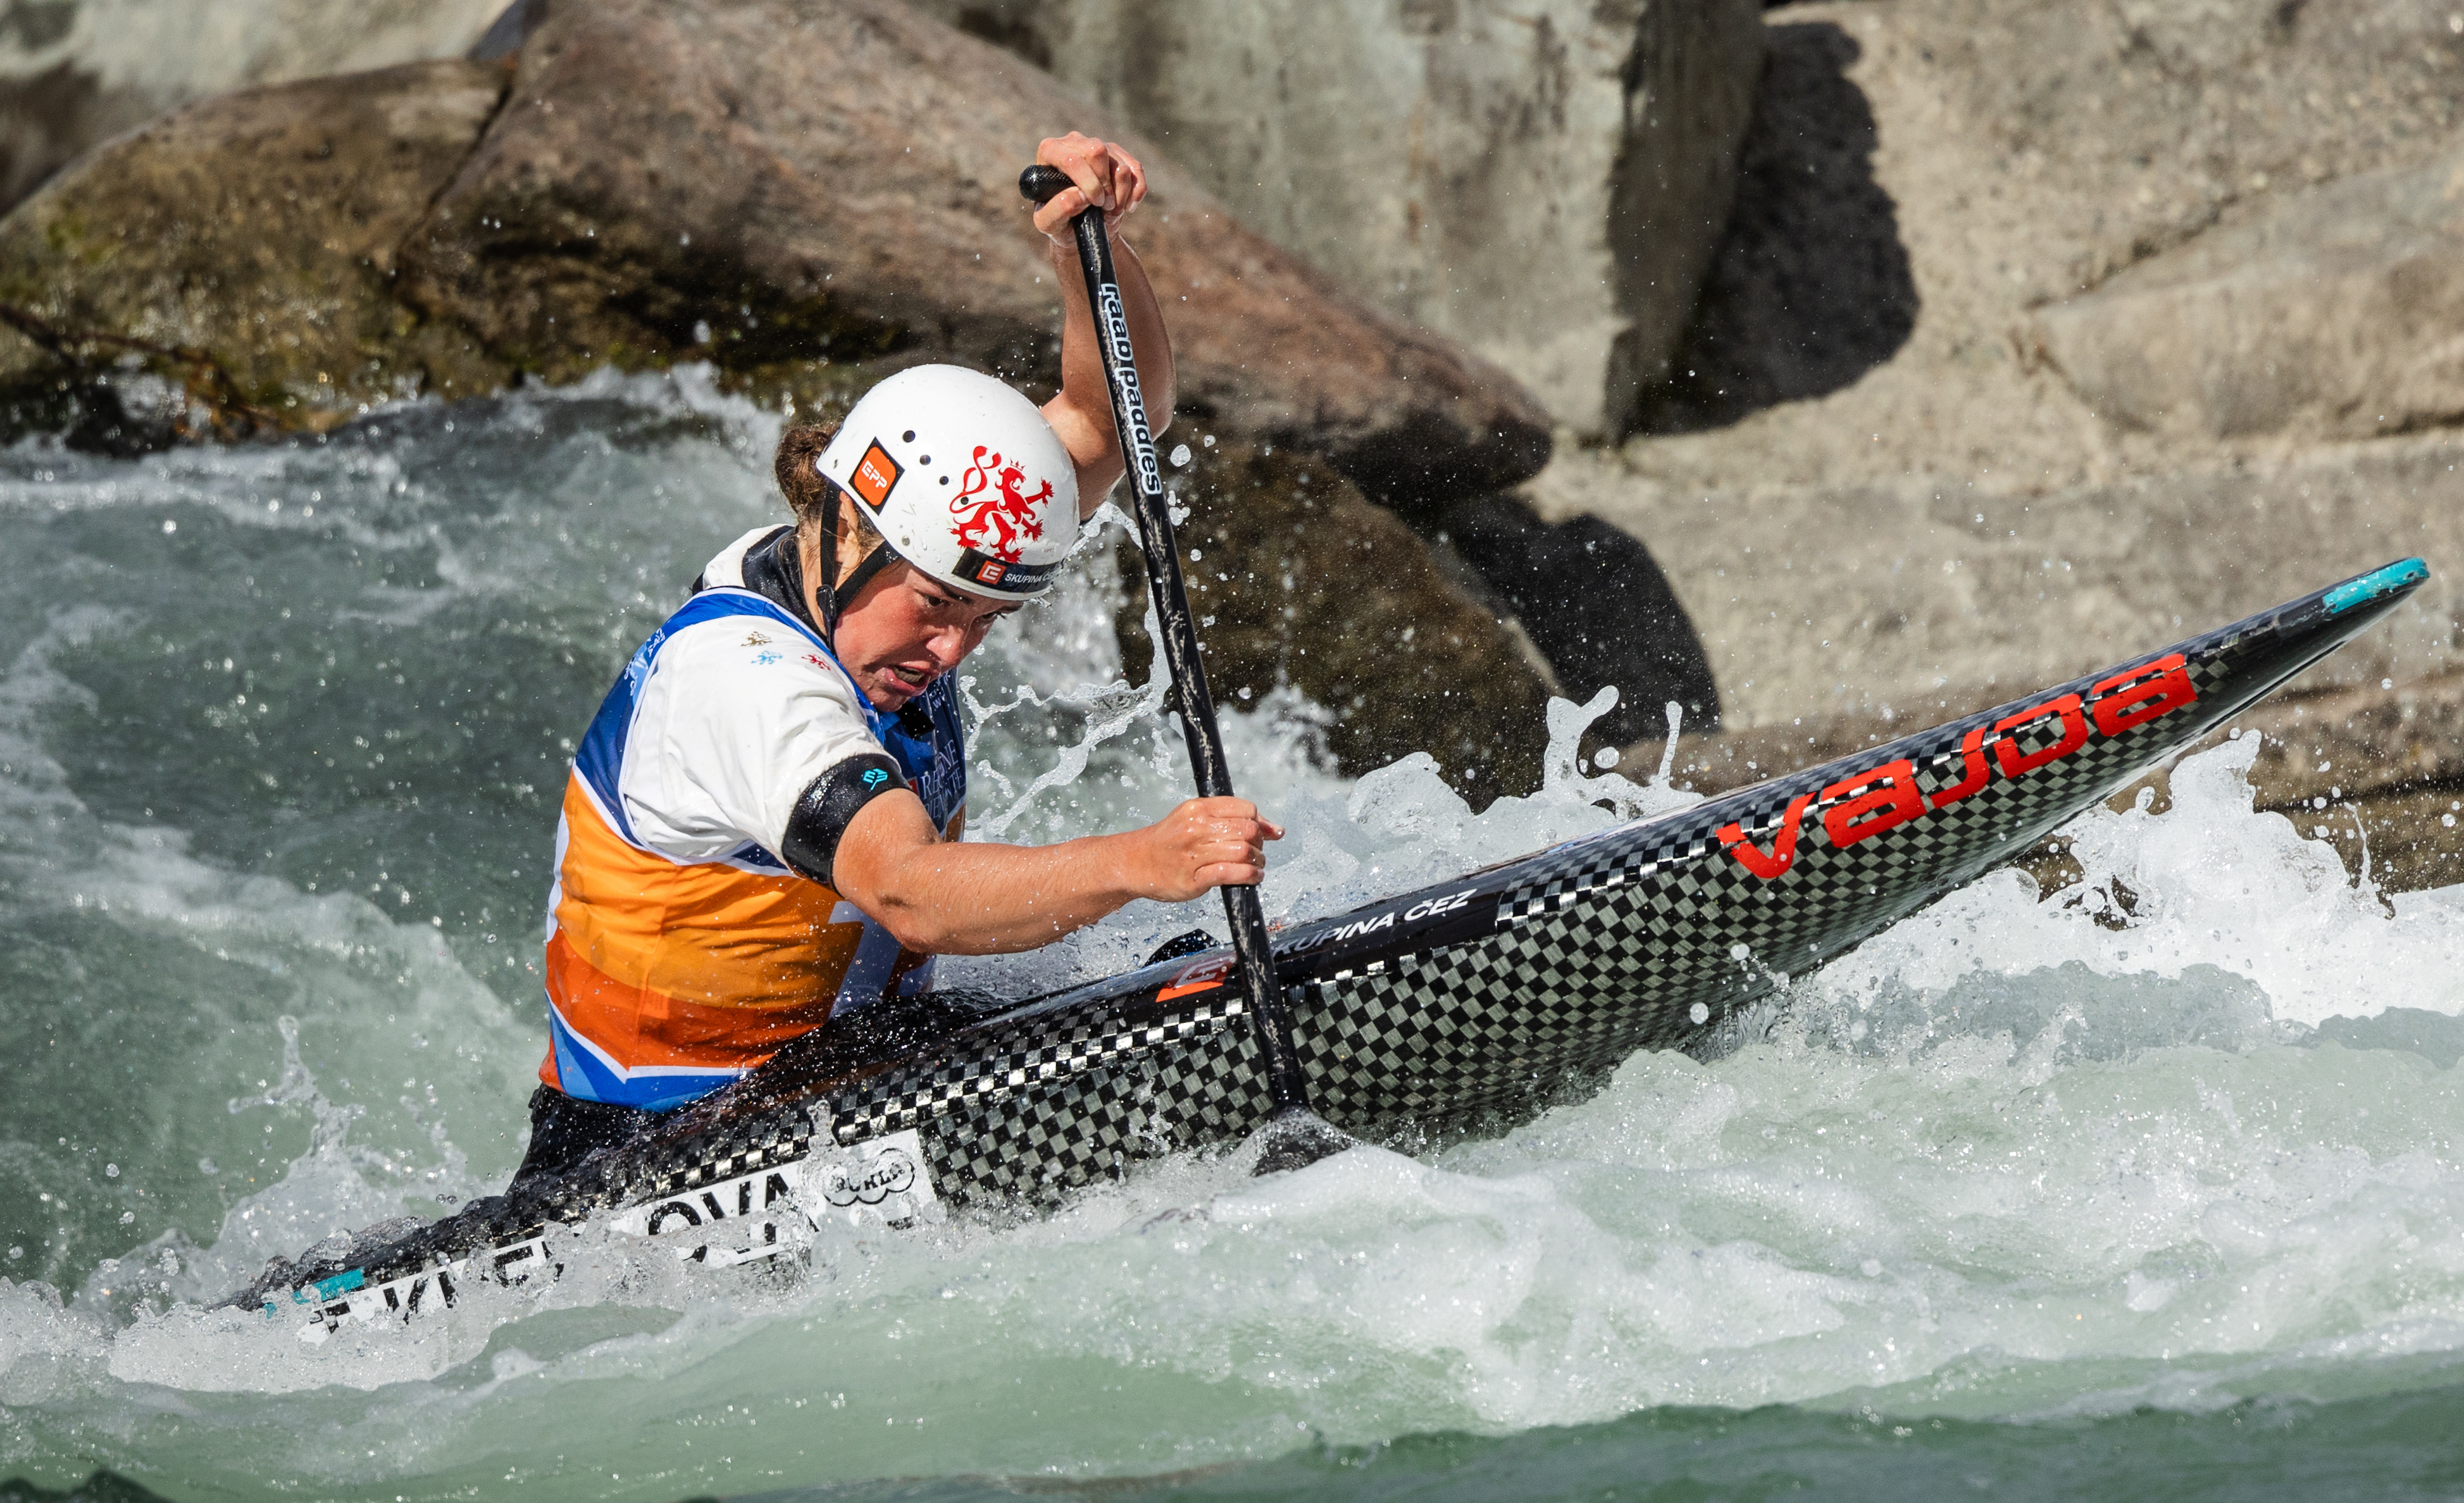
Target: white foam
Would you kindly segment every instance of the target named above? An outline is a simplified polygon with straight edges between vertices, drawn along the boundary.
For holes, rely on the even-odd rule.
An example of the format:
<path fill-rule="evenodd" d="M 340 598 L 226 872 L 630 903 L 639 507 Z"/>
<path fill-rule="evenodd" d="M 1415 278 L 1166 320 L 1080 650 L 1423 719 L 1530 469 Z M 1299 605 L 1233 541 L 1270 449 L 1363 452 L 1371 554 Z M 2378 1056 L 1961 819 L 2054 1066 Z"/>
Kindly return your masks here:
<path fill-rule="evenodd" d="M 1939 990 L 1972 973 L 2013 975 L 2073 962 L 2106 976 L 2177 976 L 2208 965 L 2255 983 L 2278 1020 L 2312 1025 L 2337 1016 L 2370 1016 L 2395 1005 L 2451 1014 L 2464 1012 L 2464 977 L 2452 959 L 2464 951 L 2464 911 L 2452 893 L 2384 898 L 2375 884 L 2352 881 L 2332 845 L 2303 833 L 2284 815 L 2253 813 L 2255 794 L 2245 776 L 2259 748 L 2255 737 L 2242 737 L 2183 761 L 2171 773 L 2172 808 L 2164 815 L 2093 808 L 2065 831 L 2087 878 L 2076 894 L 2042 904 L 2025 874 L 2007 871 L 1964 889 L 1828 969 L 1822 986 L 1828 996 L 1870 999 L 1887 985 Z"/>

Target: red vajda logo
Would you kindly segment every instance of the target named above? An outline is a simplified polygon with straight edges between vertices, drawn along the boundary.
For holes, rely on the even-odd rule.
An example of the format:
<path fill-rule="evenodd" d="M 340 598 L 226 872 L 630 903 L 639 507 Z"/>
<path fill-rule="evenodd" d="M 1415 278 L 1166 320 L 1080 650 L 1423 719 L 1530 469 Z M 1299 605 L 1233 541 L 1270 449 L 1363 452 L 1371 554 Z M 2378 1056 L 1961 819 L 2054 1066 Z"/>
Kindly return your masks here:
<path fill-rule="evenodd" d="M 2088 742 L 2090 718 L 2101 735 L 2111 739 L 2198 700 L 2182 653 L 2172 653 L 2107 676 L 2082 695 L 2065 693 L 1991 723 L 1970 727 L 1956 750 L 1961 775 L 1927 794 L 1920 788 L 1915 762 L 1903 758 L 1831 784 L 1819 794 L 1797 794 L 1775 825 L 1768 851 L 1755 844 L 1739 820 L 1714 832 L 1724 849 L 1753 875 L 1768 881 L 1787 873 L 1796 859 L 1801 823 L 1809 808 L 1818 808 L 1829 844 L 1837 851 L 1939 811 L 1984 789 L 1989 783 L 1988 737 L 2004 779 L 2015 779 L 2071 756 Z M 2049 718 L 2057 735 L 2053 743 L 2034 751 L 2023 750 L 2018 734 L 2045 729 Z"/>
<path fill-rule="evenodd" d="M 1018 564 L 1023 542 L 1044 535 L 1033 509 L 1055 494 L 1048 479 L 1033 497 L 1021 494 L 1026 473 L 1016 463 L 1005 464 L 1001 455 L 978 445 L 959 495 L 951 502 L 955 538 L 962 547 L 973 547 L 1007 563 Z"/>

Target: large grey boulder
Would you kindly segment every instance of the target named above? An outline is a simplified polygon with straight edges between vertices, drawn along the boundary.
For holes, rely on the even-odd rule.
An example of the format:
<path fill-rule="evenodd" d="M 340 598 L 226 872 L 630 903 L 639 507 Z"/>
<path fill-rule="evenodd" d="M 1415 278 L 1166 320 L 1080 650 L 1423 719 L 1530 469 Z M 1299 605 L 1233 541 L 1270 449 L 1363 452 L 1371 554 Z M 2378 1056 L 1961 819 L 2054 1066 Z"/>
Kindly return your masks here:
<path fill-rule="evenodd" d="M 473 327 L 495 357 L 556 380 L 593 366 L 710 358 L 757 381 L 788 381 L 817 349 L 838 366 L 957 359 L 1027 379 L 1051 374 L 1058 309 L 1045 245 L 1017 195 L 1015 177 L 1039 138 L 1071 128 L 1118 133 L 1114 124 L 1043 71 L 890 0 L 597 0 L 554 4 L 524 44 L 508 105 L 404 249 L 405 295 L 419 309 Z M 1506 372 L 1345 291 L 1297 257 L 1246 228 L 1155 144 L 1140 142 L 1154 190 L 1133 232 L 1173 322 L 1183 408 L 1243 432 L 1321 449 L 1375 496 L 1498 489 L 1538 470 L 1549 451 L 1547 416 Z"/>
<path fill-rule="evenodd" d="M 1033 386 L 1056 380 L 1059 301 L 1046 251 L 1015 189 L 1016 171 L 1041 135 L 1113 125 L 1041 71 L 888 0 L 563 0 L 530 35 L 510 84 L 496 64 L 449 63 L 258 90 L 199 105 L 99 150 L 0 223 L 0 298 L 28 316 L 0 340 L 0 395 L 17 396 L 133 361 L 189 387 L 221 427 L 321 428 L 386 396 L 487 389 L 521 375 L 566 380 L 606 364 L 630 368 L 709 359 L 738 387 L 826 409 L 892 367 L 940 358 L 991 366 Z M 1184 410 L 1230 431 L 1322 450 L 1378 498 L 1496 491 L 1538 470 L 1550 447 L 1547 414 L 1503 371 L 1342 290 L 1237 220 L 1150 145 L 1155 190 L 1134 232 L 1170 313 Z"/>
<path fill-rule="evenodd" d="M 2464 410 L 2464 156 L 2450 156 L 2412 169 L 2365 174 L 2261 201 L 2176 249 L 2129 266 L 2087 294 L 2042 309 L 2035 321 L 2037 345 L 2101 417 L 2124 427 L 2222 437 L 2282 431 L 2316 437 L 2361 437 L 2454 422 Z"/>
<path fill-rule="evenodd" d="M 1729 211 L 1737 154 L 1765 55 L 1760 0 L 913 0 L 920 8 L 1000 39 L 1120 113 L 1261 231 L 1390 309 L 1480 350 L 1535 390 L 1557 420 L 1588 434 L 1622 432 L 1644 387 L 1663 378 Z"/>
<path fill-rule="evenodd" d="M 1888 232 L 1904 262 L 1910 324 L 1903 339 L 1870 341 L 1871 365 L 1818 383 L 1770 382 L 1754 400 L 1610 451 L 1568 446 L 1527 493 L 1546 518 L 1594 516 L 1645 539 L 1702 637 L 1730 727 L 1780 736 L 1840 715 L 1902 729 L 2008 697 L 2409 553 L 2430 559 L 2433 583 L 2403 613 L 2295 685 L 2377 695 L 2464 668 L 2464 596 L 2446 582 L 2464 551 L 2464 455 L 2440 431 L 2321 443 L 2323 402 L 2269 432 L 2221 436 L 2201 417 L 2150 430 L 2107 420 L 2120 404 L 2083 396 L 2064 372 L 2089 363 L 2033 336 L 2040 317 L 2189 254 L 2204 236 L 2235 237 L 2319 191 L 2451 160 L 2464 118 L 2464 38 L 2452 7 L 2388 0 L 2290 6 L 2273 0 L 1826 0 L 1771 11 L 1775 60 L 1760 98 L 1793 95 L 1768 118 L 1795 131 L 1799 171 L 1757 173 L 1752 143 L 1734 226 L 1797 228 L 1793 254 L 1754 256 L 1756 236 L 1733 239 L 1712 277 L 1757 316 L 1706 321 L 1700 332 L 1769 342 L 1705 369 L 1727 375 L 1786 368 L 1802 349 L 1851 345 L 1847 302 L 1798 272 L 1853 265 L 1868 232 Z M 2130 342 L 2197 354 L 2145 311 L 2098 318 L 2117 371 Z M 2417 390 L 2443 332 L 2424 325 L 2396 342 L 2374 315 L 2361 349 L 2406 353 Z M 2297 355 L 2329 372 L 2394 368 L 2338 365 L 2326 352 Z M 2316 297 L 2288 279 L 2283 298 Z"/>
<path fill-rule="evenodd" d="M 82 151 L 173 109 L 225 92 L 277 82 L 459 56 L 480 38 L 506 0 L 14 0 L 0 8 L 0 209 L 13 204 Z"/>
<path fill-rule="evenodd" d="M 1683 429 L 1629 444 L 1637 468 L 1674 492 L 1700 495 L 1795 486 L 1810 518 L 1837 513 L 1840 489 L 1920 477 L 1984 489 L 2063 487 L 2212 461 L 2229 443 L 2168 429 L 2161 437 L 2103 422 L 2027 338 L 2035 309 L 2079 297 L 2123 271 L 2317 184 L 2408 168 L 2449 154 L 2464 116 L 2464 34 L 2449 25 L 2459 8 L 2396 0 L 2286 5 L 2279 0 L 1823 0 L 1771 11 L 1776 60 L 1762 88 L 1795 93 L 1768 122 L 1792 135 L 1748 148 L 1748 161 L 1797 168 L 1749 174 L 1731 225 L 1750 232 L 1725 246 L 1708 286 L 1750 317 L 1705 320 L 1689 339 L 1683 366 L 1759 387 L 1739 403 L 1738 382 L 1715 378 Z M 1808 351 L 1854 354 L 1867 358 L 1812 381 L 1787 379 Z M 1903 335 L 1858 320 L 1894 304 L 1913 315 Z M 1860 299 L 1845 272 L 1862 263 L 1875 271 Z M 1851 134 L 1865 135 L 1871 150 L 1838 151 Z"/>

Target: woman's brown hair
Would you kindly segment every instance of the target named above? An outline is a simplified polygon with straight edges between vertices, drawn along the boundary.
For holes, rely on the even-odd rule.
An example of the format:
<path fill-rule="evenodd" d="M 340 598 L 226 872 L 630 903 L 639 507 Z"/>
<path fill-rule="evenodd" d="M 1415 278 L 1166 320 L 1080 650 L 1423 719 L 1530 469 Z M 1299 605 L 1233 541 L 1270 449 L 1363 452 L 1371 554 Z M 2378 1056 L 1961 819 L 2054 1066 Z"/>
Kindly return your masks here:
<path fill-rule="evenodd" d="M 825 523 L 827 502 L 836 488 L 819 473 L 816 462 L 837 432 L 836 425 L 805 424 L 789 427 L 782 435 L 774 459 L 774 474 L 778 486 L 793 511 L 801 533 L 808 527 L 816 535 Z M 847 505 L 839 508 L 836 545 L 823 554 L 825 581 L 834 581 L 882 544 L 882 539 L 858 506 Z"/>
<path fill-rule="evenodd" d="M 801 424 L 788 427 L 779 444 L 773 464 L 778 486 L 800 521 L 818 520 L 832 488 L 816 468 L 817 461 L 837 431 L 836 425 Z"/>

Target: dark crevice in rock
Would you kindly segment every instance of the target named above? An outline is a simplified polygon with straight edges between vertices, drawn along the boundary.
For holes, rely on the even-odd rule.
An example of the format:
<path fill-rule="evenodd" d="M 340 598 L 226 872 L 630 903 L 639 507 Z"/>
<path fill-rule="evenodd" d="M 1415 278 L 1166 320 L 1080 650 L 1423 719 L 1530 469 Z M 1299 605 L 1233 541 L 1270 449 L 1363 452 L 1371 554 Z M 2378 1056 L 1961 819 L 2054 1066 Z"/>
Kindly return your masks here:
<path fill-rule="evenodd" d="M 1912 334 L 1919 302 L 1893 200 L 1872 175 L 1877 130 L 1869 103 L 1847 73 L 1860 50 L 1845 31 L 1828 22 L 1772 26 L 1768 66 L 1742 151 L 1735 207 L 1666 385 L 1646 391 L 1634 417 L 1634 432 L 1675 433 L 1727 426 L 1764 408 L 1837 391 L 1893 356 Z"/>
<path fill-rule="evenodd" d="M 384 262 L 387 300 L 407 318 L 418 323 L 448 329 L 494 359 L 503 359 L 479 334 L 458 320 L 437 316 L 399 294 L 401 272 L 413 240 L 423 232 L 471 160 L 478 154 L 510 101 L 519 43 L 544 13 L 547 0 L 517 0 L 492 26 L 470 55 L 471 60 L 500 62 L 500 84 L 495 101 L 473 134 L 459 161 L 440 177 L 404 235 L 392 246 Z M 510 47 L 493 53 L 487 50 L 511 22 L 516 25 Z"/>
<path fill-rule="evenodd" d="M 1641 401 L 1669 379 L 1688 323 L 1734 210 L 1738 170 L 1761 79 L 1767 71 L 1770 30 L 1750 9 L 1728 0 L 1705 0 L 1689 6 L 1645 7 L 1619 76 L 1625 124 L 1612 171 L 1607 207 L 1616 319 L 1623 325 L 1607 351 L 1597 436 L 1620 436 Z"/>
<path fill-rule="evenodd" d="M 978 5 L 961 8 L 953 20 L 958 30 L 1001 48 L 1039 68 L 1049 71 L 1054 57 L 1048 41 L 1033 22 L 996 6 Z"/>
<path fill-rule="evenodd" d="M 494 61 L 514 56 L 545 17 L 548 0 L 514 0 L 490 26 L 467 55 L 472 61 Z"/>
<path fill-rule="evenodd" d="M 106 331 L 60 328 L 14 303 L 0 302 L 0 321 L 43 349 L 59 367 L 53 402 L 32 405 L 50 411 L 20 409 L 16 415 L 21 426 L 50 426 L 74 449 L 121 455 L 157 452 L 184 439 L 210 435 L 228 440 L 247 436 L 274 423 L 273 415 L 244 400 L 228 372 L 210 354 L 200 350 L 160 344 Z M 141 373 L 178 387 L 187 401 L 142 403 L 133 412 L 121 387 Z M 191 407 L 206 414 L 206 431 L 192 432 Z"/>
<path fill-rule="evenodd" d="M 1600 739 L 1619 745 L 1664 732 L 1663 705 L 1680 703 L 1688 732 L 1716 730 L 1721 722 L 1717 690 L 1697 631 L 1644 543 L 1606 522 L 1584 515 L 1551 525 L 1518 497 L 1495 496 L 1458 505 L 1444 517 L 1444 541 L 1508 606 L 1569 697 L 1582 702 L 1610 683 L 1619 688 L 1619 704 L 1593 729 Z"/>
<path fill-rule="evenodd" d="M 1535 423 L 1502 424 L 1469 446 L 1444 413 L 1428 406 L 1399 412 L 1397 420 L 1353 443 L 1331 448 L 1332 462 L 1371 498 L 1418 525 L 1440 515 L 1454 497 L 1489 493 L 1530 477 L 1547 464 L 1554 442 L 1549 431 Z M 1307 442 L 1308 433 L 1287 432 L 1285 442 Z"/>
<path fill-rule="evenodd" d="M 393 247 L 385 264 L 392 269 L 402 266 L 404 245 L 433 216 L 438 205 L 457 181 L 465 166 L 479 152 L 511 98 L 516 67 L 510 55 L 500 62 L 500 81 L 494 103 L 471 136 L 468 147 L 451 168 L 441 175 L 402 241 Z M 517 0 L 517 11 L 539 0 Z M 485 61 L 496 59 L 477 57 L 475 52 L 473 60 Z"/>

